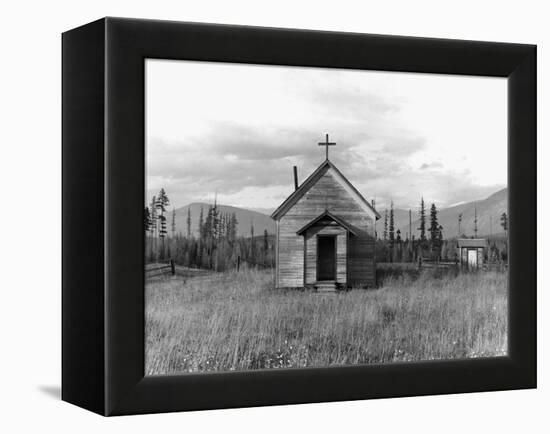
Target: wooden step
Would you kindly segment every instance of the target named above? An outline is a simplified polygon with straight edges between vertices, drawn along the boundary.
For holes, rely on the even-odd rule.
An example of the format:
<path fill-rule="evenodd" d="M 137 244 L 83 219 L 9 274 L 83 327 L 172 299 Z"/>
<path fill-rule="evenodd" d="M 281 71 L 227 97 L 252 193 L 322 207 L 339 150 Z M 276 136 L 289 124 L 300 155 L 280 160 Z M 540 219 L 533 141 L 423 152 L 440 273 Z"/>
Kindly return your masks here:
<path fill-rule="evenodd" d="M 314 283 L 314 287 L 317 291 L 318 292 L 336 292 L 337 288 L 337 286 L 335 281 L 322 281 Z"/>

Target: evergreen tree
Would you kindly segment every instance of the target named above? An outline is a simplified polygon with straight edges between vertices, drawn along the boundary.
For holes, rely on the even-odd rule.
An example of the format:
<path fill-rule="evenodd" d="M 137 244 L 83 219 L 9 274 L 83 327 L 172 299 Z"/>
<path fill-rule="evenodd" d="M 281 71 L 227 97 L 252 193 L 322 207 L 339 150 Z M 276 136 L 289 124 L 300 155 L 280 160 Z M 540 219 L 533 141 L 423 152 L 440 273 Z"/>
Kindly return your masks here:
<path fill-rule="evenodd" d="M 203 232 L 204 230 L 206 252 L 208 256 L 208 266 L 211 270 L 214 265 L 213 259 L 214 253 L 214 235 L 215 230 L 214 217 L 214 207 L 210 206 L 206 215 Z"/>
<path fill-rule="evenodd" d="M 210 269 L 218 269 L 218 259 L 219 261 L 218 246 L 221 238 L 220 225 L 220 213 L 215 199 L 214 205 L 209 208 L 206 218 L 201 226 L 202 227 L 201 234 L 208 257 L 208 265 Z M 201 210 L 201 216 L 199 222 L 200 223 L 202 216 L 202 208 Z"/>
<path fill-rule="evenodd" d="M 430 224 L 429 229 L 430 237 L 430 241 L 432 248 L 438 248 L 439 231 L 439 227 L 437 215 L 438 213 L 435 203 L 432 203 L 430 211 Z"/>
<path fill-rule="evenodd" d="M 212 268 L 212 249 L 213 245 L 212 236 L 212 207 L 210 206 L 207 211 L 203 226 L 204 247 L 206 256 L 205 259 L 208 268 Z"/>
<path fill-rule="evenodd" d="M 500 223 L 505 233 L 506 238 L 507 237 L 508 225 L 508 219 L 506 211 L 501 214 L 500 221 Z"/>
<path fill-rule="evenodd" d="M 167 206 L 170 204 L 169 199 L 165 192 L 164 188 L 161 188 L 158 194 L 156 204 L 159 214 L 158 213 L 159 227 L 159 238 L 161 239 L 162 243 L 161 258 L 164 259 L 165 247 L 165 240 L 167 233 L 167 220 L 165 215 Z"/>
<path fill-rule="evenodd" d="M 220 213 L 219 220 L 219 233 L 218 235 L 220 239 L 221 239 L 225 238 L 226 234 L 226 213 Z"/>
<path fill-rule="evenodd" d="M 153 196 L 150 205 L 150 217 L 151 225 L 150 223 L 151 243 L 151 261 L 155 260 L 156 252 L 156 235 L 158 223 L 157 213 L 157 209 L 156 202 L 157 204 L 156 196 Z"/>
<path fill-rule="evenodd" d="M 420 225 L 421 226 L 417 229 L 420 231 L 420 237 L 419 239 L 420 247 L 424 247 L 426 243 L 426 213 L 425 204 L 422 196 L 421 200 L 419 213 Z"/>
<path fill-rule="evenodd" d="M 148 205 L 144 209 L 144 227 L 145 233 L 149 232 L 149 231 L 151 227 L 151 216 Z"/>
<path fill-rule="evenodd" d="M 198 245 L 197 262 L 200 268 L 203 264 L 204 239 L 204 213 L 203 208 L 201 205 L 199 220 L 199 238 Z"/>
<path fill-rule="evenodd" d="M 377 224 L 377 220 L 375 217 L 374 222 L 374 228 L 375 240 L 379 239 L 378 238 L 378 233 L 376 225 Z M 373 199 L 371 200 L 371 204 L 374 210 L 375 208 L 376 210 L 375 206 L 375 199 Z"/>
<path fill-rule="evenodd" d="M 186 220 L 187 226 L 187 238 L 190 239 L 191 237 L 191 206 L 188 207 L 187 222 Z M 201 209 L 202 211 L 202 208 Z"/>
<path fill-rule="evenodd" d="M 202 241 L 204 241 L 204 211 L 202 206 L 201 206 L 199 218 L 199 239 Z"/>
<path fill-rule="evenodd" d="M 478 232 L 478 226 L 477 211 L 477 207 L 475 204 L 474 209 L 474 233 L 475 238 L 477 238 Z"/>
<path fill-rule="evenodd" d="M 230 221 L 229 238 L 231 243 L 234 243 L 236 239 L 237 235 L 237 229 L 238 221 L 235 213 L 232 213 L 232 215 Z"/>
<path fill-rule="evenodd" d="M 199 256 L 198 247 L 198 243 L 199 242 L 195 241 L 193 243 L 193 250 L 192 259 L 193 257 L 192 264 L 194 265 L 198 265 L 200 268 Z"/>
<path fill-rule="evenodd" d="M 219 210 L 217 206 L 217 195 L 215 199 L 214 206 L 211 208 L 212 212 L 212 219 L 211 223 L 212 227 L 211 229 L 212 231 L 212 237 L 215 243 L 219 238 L 220 223 L 219 216 Z"/>
<path fill-rule="evenodd" d="M 151 236 L 154 237 L 156 236 L 157 222 L 157 213 L 156 200 L 156 196 L 153 196 L 151 201 L 150 208 L 150 218 L 151 222 L 150 224 Z"/>
<path fill-rule="evenodd" d="M 171 235 L 173 239 L 175 237 L 176 227 L 175 216 L 176 218 L 176 212 L 174 208 L 173 208 L 172 212 L 171 229 Z"/>
<path fill-rule="evenodd" d="M 386 241 L 388 236 L 388 214 L 387 209 L 385 209 L 384 216 L 384 223 L 383 236 L 383 240 Z"/>
<path fill-rule="evenodd" d="M 250 235 L 250 259 L 254 258 L 254 240 L 253 242 L 254 236 L 254 227 L 253 220 L 251 220 Z"/>
<path fill-rule="evenodd" d="M 227 212 L 226 219 L 226 236 L 229 242 L 230 240 L 231 242 L 231 232 L 232 218 L 232 214 L 228 213 Z"/>
<path fill-rule="evenodd" d="M 395 236 L 394 217 L 394 207 L 393 202 L 392 200 L 390 205 L 389 224 L 389 243 L 390 249 L 393 249 L 395 240 Z"/>

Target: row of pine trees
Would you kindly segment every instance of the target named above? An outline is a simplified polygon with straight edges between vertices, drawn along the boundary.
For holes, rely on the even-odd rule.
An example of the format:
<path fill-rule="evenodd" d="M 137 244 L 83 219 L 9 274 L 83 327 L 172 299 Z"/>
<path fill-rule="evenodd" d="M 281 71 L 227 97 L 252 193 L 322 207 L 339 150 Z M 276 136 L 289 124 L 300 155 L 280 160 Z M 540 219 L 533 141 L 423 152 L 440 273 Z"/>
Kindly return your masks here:
<path fill-rule="evenodd" d="M 418 238 L 408 232 L 404 239 L 399 228 L 395 229 L 394 209 L 393 200 L 390 204 L 390 209 L 385 209 L 384 213 L 382 235 L 376 230 L 376 256 L 378 262 L 416 262 L 419 257 L 435 260 L 456 260 L 456 247 L 455 236 L 444 240 L 443 231 L 443 226 L 438 223 L 438 210 L 435 203 L 431 204 L 428 217 L 425 201 L 421 198 L 418 215 L 419 219 Z M 507 244 L 508 218 L 505 212 L 500 216 L 500 224 L 505 233 L 505 239 L 497 239 L 489 240 L 489 247 L 486 259 L 495 261 L 507 259 Z M 474 231 L 477 238 L 477 212 L 475 212 L 474 223 Z M 458 225 L 459 229 L 462 219 L 462 214 L 458 215 Z M 456 237 L 467 237 L 463 234 L 459 233 Z M 408 216 L 411 220 L 411 210 Z"/>
<path fill-rule="evenodd" d="M 441 247 L 443 239 L 443 228 L 438 222 L 438 211 L 436 206 L 433 202 L 430 209 L 430 219 L 428 229 L 426 225 L 426 209 L 423 197 L 420 204 L 419 215 L 420 228 L 418 228 L 419 234 L 417 242 L 419 247 L 425 250 L 437 250 Z M 390 205 L 390 210 L 386 209 L 384 213 L 383 228 L 381 239 L 388 244 L 389 249 L 394 249 L 397 244 L 401 244 L 402 242 L 415 241 L 414 234 L 409 241 L 409 233 L 403 240 L 400 229 L 395 230 L 394 209 L 393 200 Z M 375 237 L 379 238 L 378 230 Z M 427 235 L 429 233 L 429 239 Z"/>
<path fill-rule="evenodd" d="M 246 264 L 262 267 L 273 267 L 275 260 L 275 239 L 265 231 L 261 236 L 255 236 L 253 222 L 251 222 L 250 233 L 247 237 L 237 235 L 238 222 L 235 213 L 223 213 L 218 207 L 216 201 L 205 210 L 201 208 L 198 224 L 198 233 L 193 233 L 191 211 L 189 207 L 186 222 L 185 233 L 176 232 L 176 214 L 174 209 L 169 213 L 170 200 L 162 187 L 144 210 L 144 223 L 146 243 L 146 258 L 149 263 L 174 259 L 177 264 L 190 267 L 205 268 L 220 271 L 236 267 L 238 263 Z M 421 198 L 418 214 L 419 218 L 418 237 L 407 233 L 404 238 L 400 230 L 395 228 L 394 207 L 392 200 L 389 208 L 384 211 L 382 232 L 376 231 L 376 261 L 381 262 L 416 262 L 421 257 L 436 260 L 456 260 L 455 236 L 445 240 L 442 226 L 438 221 L 438 210 L 434 202 L 431 205 L 428 216 L 425 201 Z M 500 224 L 505 232 L 505 239 L 489 240 L 487 260 L 507 260 L 507 244 L 508 218 L 505 212 L 500 218 Z M 477 213 L 474 222 L 477 236 Z M 459 214 L 458 219 L 459 227 L 463 215 Z"/>
<path fill-rule="evenodd" d="M 192 223 L 191 208 L 188 208 L 185 233 L 176 230 L 176 211 L 172 209 L 168 225 L 168 208 L 171 203 L 165 191 L 162 187 L 159 192 L 144 209 L 144 222 L 146 245 L 146 259 L 148 263 L 161 262 L 172 258 L 176 264 L 188 267 L 209 269 L 218 271 L 222 271 L 240 266 L 274 267 L 274 238 L 265 231 L 261 236 L 255 236 L 253 222 L 251 222 L 249 237 L 239 236 L 237 232 L 238 222 L 235 213 L 226 213 L 221 211 L 216 202 L 205 210 L 201 207 L 198 225 L 198 231 L 192 231 Z"/>

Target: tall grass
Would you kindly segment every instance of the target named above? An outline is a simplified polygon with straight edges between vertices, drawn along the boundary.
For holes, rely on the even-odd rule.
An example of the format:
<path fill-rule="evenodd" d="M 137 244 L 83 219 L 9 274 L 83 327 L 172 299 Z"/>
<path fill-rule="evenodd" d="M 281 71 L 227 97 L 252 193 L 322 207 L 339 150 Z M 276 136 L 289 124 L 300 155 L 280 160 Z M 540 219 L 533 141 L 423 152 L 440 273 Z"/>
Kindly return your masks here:
<path fill-rule="evenodd" d="M 358 289 L 339 294 L 325 295 L 304 291 L 273 290 L 273 275 L 267 272 L 248 270 L 238 273 L 221 273 L 208 279 L 159 278 L 146 284 L 146 373 L 150 375 L 195 372 L 322 366 L 494 356 L 505 355 L 507 351 L 507 274 L 494 272 L 441 276 L 424 273 L 414 280 L 406 277 L 386 279 L 382 288 L 368 291 Z"/>

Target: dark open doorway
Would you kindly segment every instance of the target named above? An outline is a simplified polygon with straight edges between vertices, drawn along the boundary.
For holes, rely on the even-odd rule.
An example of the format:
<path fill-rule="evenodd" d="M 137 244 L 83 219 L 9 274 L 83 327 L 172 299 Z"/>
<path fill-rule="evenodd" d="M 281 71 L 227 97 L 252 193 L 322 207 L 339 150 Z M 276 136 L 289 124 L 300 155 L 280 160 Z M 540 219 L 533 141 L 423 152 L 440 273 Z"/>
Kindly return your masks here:
<path fill-rule="evenodd" d="M 330 280 L 335 280 L 336 270 L 336 236 L 332 235 L 319 235 L 317 239 L 317 281 Z"/>

